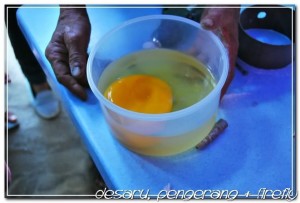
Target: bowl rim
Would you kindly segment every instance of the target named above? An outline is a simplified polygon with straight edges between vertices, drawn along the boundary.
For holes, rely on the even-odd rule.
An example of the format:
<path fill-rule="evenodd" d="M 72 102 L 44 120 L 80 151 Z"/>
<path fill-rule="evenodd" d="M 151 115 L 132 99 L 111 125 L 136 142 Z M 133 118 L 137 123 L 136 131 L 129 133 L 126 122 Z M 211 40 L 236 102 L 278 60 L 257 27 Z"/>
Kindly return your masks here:
<path fill-rule="evenodd" d="M 229 61 L 228 54 L 227 50 L 219 38 L 211 31 L 206 30 L 198 23 L 192 20 L 183 17 L 171 15 L 160 14 L 156 15 L 148 15 L 131 19 L 122 23 L 114 28 L 108 32 L 101 38 L 97 42 L 91 52 L 88 58 L 87 67 L 87 76 L 88 82 L 92 91 L 99 101 L 101 105 L 107 106 L 111 110 L 118 113 L 125 117 L 139 120 L 152 121 L 160 121 L 174 119 L 189 115 L 202 108 L 206 106 L 215 96 L 219 100 L 218 94 L 220 95 L 221 90 L 226 81 L 229 69 Z M 222 57 L 224 61 L 224 67 L 222 71 L 221 76 L 219 80 L 212 91 L 202 99 L 196 103 L 190 106 L 180 110 L 172 112 L 159 114 L 149 114 L 136 112 L 125 109 L 113 103 L 104 97 L 102 93 L 98 90 L 97 86 L 94 82 L 92 76 L 92 66 L 95 55 L 99 46 L 108 38 L 114 33 L 123 28 L 132 24 L 150 20 L 170 20 L 183 22 L 188 24 L 202 31 L 207 33 L 221 50 L 221 51 L 225 53 Z"/>

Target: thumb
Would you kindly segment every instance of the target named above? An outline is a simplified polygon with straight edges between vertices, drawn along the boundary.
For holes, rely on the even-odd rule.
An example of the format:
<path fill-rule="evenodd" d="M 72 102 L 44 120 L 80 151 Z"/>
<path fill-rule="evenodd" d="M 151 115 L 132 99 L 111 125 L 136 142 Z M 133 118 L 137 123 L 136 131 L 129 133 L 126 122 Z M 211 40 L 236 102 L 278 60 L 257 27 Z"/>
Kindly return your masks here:
<path fill-rule="evenodd" d="M 84 43 L 82 41 L 80 35 L 75 32 L 67 32 L 64 37 L 65 37 L 65 43 L 68 51 L 70 72 L 73 77 L 78 79 L 83 77 L 85 73 L 86 64 L 87 60 L 87 54 L 86 52 L 87 46 L 83 46 Z"/>
<path fill-rule="evenodd" d="M 206 29 L 210 30 L 214 30 L 220 27 L 220 19 L 222 16 L 220 11 L 221 11 L 220 9 L 216 8 L 206 8 L 202 16 L 201 17 L 200 24 Z"/>
<path fill-rule="evenodd" d="M 215 24 L 213 19 L 208 18 L 204 18 L 200 20 L 202 21 L 200 22 L 203 28 L 210 30 L 214 30 L 215 28 Z"/>
<path fill-rule="evenodd" d="M 71 75 L 76 78 L 81 78 L 84 74 L 86 67 L 87 55 L 86 51 L 81 49 L 81 48 L 75 46 L 71 46 L 69 50 L 69 63 Z"/>

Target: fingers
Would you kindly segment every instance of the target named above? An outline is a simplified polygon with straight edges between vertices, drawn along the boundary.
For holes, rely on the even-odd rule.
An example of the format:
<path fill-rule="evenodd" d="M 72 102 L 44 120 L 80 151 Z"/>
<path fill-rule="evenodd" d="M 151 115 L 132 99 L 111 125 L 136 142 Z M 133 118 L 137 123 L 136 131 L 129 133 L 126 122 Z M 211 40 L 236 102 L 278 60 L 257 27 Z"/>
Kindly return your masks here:
<path fill-rule="evenodd" d="M 214 30 L 220 27 L 222 28 L 224 27 L 228 27 L 228 25 L 230 25 L 234 23 L 237 23 L 239 19 L 239 9 L 235 8 L 208 8 L 204 10 L 200 23 L 205 29 Z"/>
<path fill-rule="evenodd" d="M 71 75 L 75 77 L 76 78 L 82 78 L 84 74 L 86 67 L 87 56 L 86 51 L 87 47 L 83 45 L 82 39 L 81 36 L 80 36 L 73 32 L 69 32 L 65 34 L 65 43 L 68 50 L 68 55 L 69 59 L 68 61 L 70 69 Z"/>
<path fill-rule="evenodd" d="M 80 98 L 80 99 L 85 100 L 87 99 L 86 91 L 85 90 L 79 83 L 71 74 L 69 70 L 67 63 L 63 62 L 56 61 L 52 65 L 58 81 L 62 84 L 74 94 Z"/>
<path fill-rule="evenodd" d="M 220 9 L 218 8 L 208 8 L 207 10 L 206 8 L 202 16 L 200 23 L 205 29 L 212 30 L 216 30 L 220 25 Z"/>
<path fill-rule="evenodd" d="M 78 97 L 83 100 L 85 100 L 87 99 L 87 95 L 85 89 L 80 85 L 79 84 L 74 78 L 74 77 L 69 74 L 65 74 L 67 75 L 57 75 L 57 80 L 67 88 L 74 94 Z"/>
<path fill-rule="evenodd" d="M 234 71 L 235 63 L 237 56 L 238 47 L 239 43 L 238 38 L 238 29 L 239 13 L 239 9 L 233 8 L 207 8 L 203 13 L 200 23 L 206 29 L 213 31 L 222 41 L 228 52 L 229 64 L 229 70 L 227 79 L 222 89 L 221 97 L 225 94 L 234 76 Z"/>
<path fill-rule="evenodd" d="M 59 43 L 52 43 L 54 42 L 50 43 L 46 49 L 46 56 L 47 58 L 50 62 L 56 76 L 57 80 L 67 88 L 74 94 L 80 98 L 80 99 L 85 100 L 88 98 L 84 89 L 79 83 L 71 74 L 70 67 L 69 69 L 68 54 L 66 48 L 64 47 Z"/>
<path fill-rule="evenodd" d="M 62 84 L 78 97 L 84 100 L 87 98 L 87 95 L 83 87 L 83 86 L 87 86 L 86 70 L 87 56 L 86 52 L 88 47 L 90 35 L 91 27 L 86 10 L 81 8 L 61 8 L 58 23 L 53 35 L 51 41 L 47 47 L 46 51 L 46 55 L 51 64 L 56 76 L 58 81 Z"/>
<path fill-rule="evenodd" d="M 215 29 L 215 25 L 213 20 L 208 18 L 203 18 L 205 19 L 201 20 L 201 25 L 206 29 L 212 30 Z"/>

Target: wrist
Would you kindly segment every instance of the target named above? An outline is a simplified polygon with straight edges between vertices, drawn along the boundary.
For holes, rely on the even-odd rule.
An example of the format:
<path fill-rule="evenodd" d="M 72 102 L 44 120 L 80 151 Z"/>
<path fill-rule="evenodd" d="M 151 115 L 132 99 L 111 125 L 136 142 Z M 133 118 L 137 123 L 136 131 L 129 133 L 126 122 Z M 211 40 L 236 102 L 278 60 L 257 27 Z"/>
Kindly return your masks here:
<path fill-rule="evenodd" d="M 206 8 L 205 7 L 206 13 L 218 13 L 218 15 L 222 15 L 231 16 L 237 18 L 239 18 L 240 12 L 240 8 L 238 7 L 226 7 L 218 5 L 219 6 L 210 6 Z M 229 14 L 231 15 L 226 15 Z"/>
<path fill-rule="evenodd" d="M 77 6 L 71 5 L 73 6 L 67 5 L 60 5 L 60 18 L 63 18 L 67 16 L 77 16 L 75 15 L 80 16 L 86 17 L 88 16 L 86 8 L 83 6 Z"/>

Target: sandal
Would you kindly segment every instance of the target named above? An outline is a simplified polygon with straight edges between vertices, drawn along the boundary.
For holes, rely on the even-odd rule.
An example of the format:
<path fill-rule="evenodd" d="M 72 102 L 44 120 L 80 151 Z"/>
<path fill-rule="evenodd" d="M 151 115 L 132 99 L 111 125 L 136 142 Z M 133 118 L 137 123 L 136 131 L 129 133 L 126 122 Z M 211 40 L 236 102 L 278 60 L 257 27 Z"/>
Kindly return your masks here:
<path fill-rule="evenodd" d="M 7 112 L 6 114 L 5 112 L 5 119 L 7 123 L 6 124 L 6 128 L 9 130 L 16 129 L 19 125 L 16 115 L 11 112 Z"/>
<path fill-rule="evenodd" d="M 60 111 L 60 105 L 58 100 L 55 96 L 53 92 L 50 90 L 44 90 L 38 93 L 37 93 L 33 103 L 33 106 L 37 114 L 41 117 L 45 119 L 51 119 L 59 115 Z"/>

